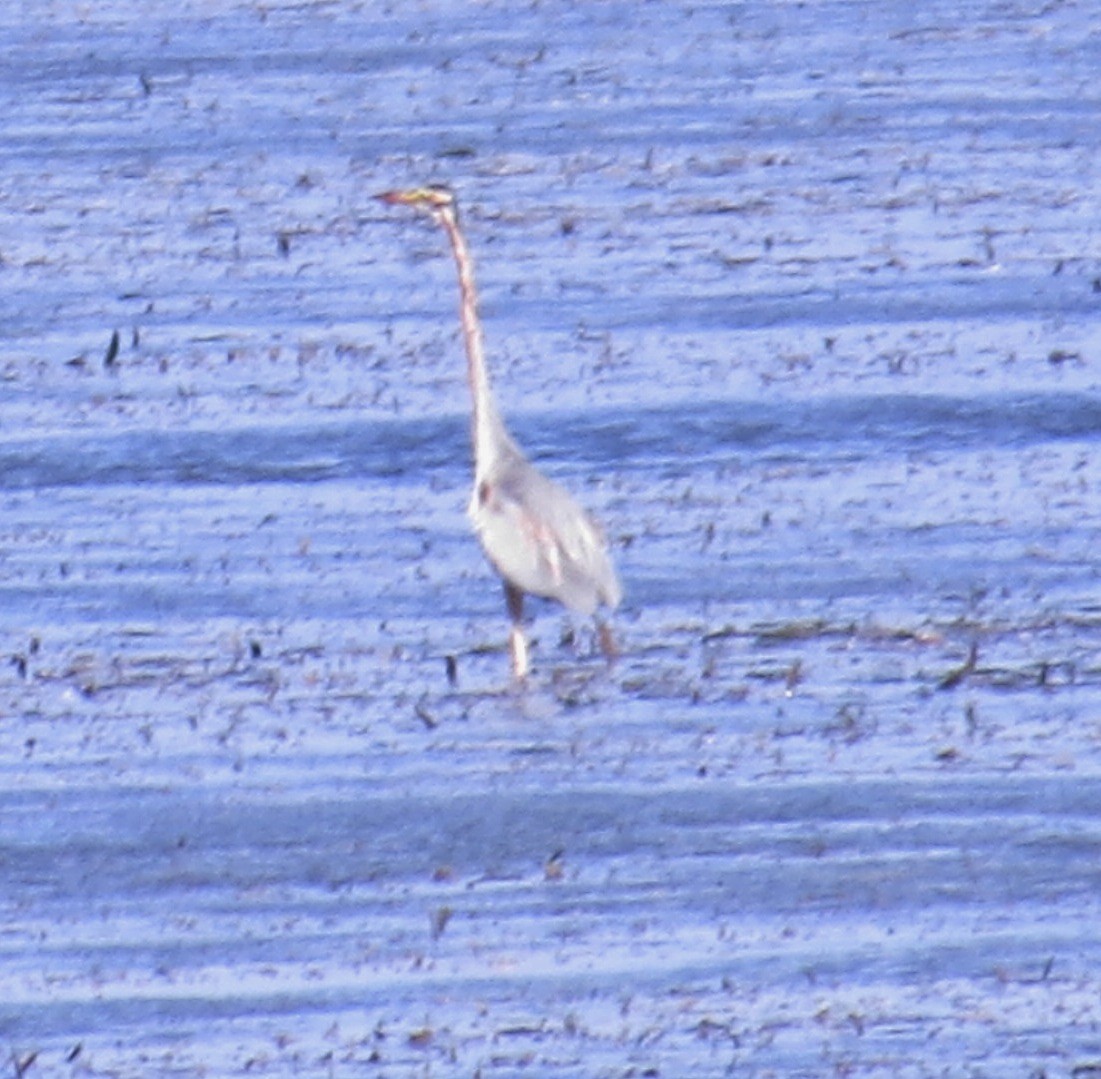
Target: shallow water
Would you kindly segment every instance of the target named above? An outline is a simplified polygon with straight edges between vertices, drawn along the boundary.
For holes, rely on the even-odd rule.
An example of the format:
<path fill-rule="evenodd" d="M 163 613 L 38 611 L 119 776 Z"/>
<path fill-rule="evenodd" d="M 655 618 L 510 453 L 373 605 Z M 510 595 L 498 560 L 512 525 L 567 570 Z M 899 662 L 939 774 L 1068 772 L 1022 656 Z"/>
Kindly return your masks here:
<path fill-rule="evenodd" d="M 115 0 L 91 8 L 57 4 L 0 13 L 8 63 L 1 75 L 0 593 L 6 615 L 0 631 L 0 1037 L 25 1075 L 1073 1075 L 1101 1067 L 1098 851 L 1101 844 L 1101 582 L 1098 575 L 1101 292 L 1097 14 L 1088 4 L 912 5 L 423 5 L 388 10 L 348 3 L 178 4 L 171 11 Z M 526 691 L 508 685 L 504 603 L 463 518 L 469 478 L 466 388 L 445 241 L 426 223 L 371 201 L 374 190 L 447 179 L 463 197 L 498 395 L 522 445 L 605 521 L 628 594 L 615 622 L 624 654 L 606 669 L 589 626 L 547 606 L 533 609 L 535 676 Z"/>

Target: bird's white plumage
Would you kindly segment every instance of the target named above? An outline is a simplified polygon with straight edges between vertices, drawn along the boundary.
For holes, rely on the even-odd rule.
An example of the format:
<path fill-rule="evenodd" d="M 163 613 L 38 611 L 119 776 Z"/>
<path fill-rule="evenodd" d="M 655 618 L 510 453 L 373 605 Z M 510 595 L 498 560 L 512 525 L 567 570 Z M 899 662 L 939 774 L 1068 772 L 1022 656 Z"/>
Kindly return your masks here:
<path fill-rule="evenodd" d="M 540 473 L 522 456 L 510 454 L 477 478 L 468 511 L 486 556 L 501 576 L 527 593 L 553 599 L 582 614 L 591 615 L 601 603 L 614 607 L 620 602 L 621 588 L 607 553 L 604 537 L 598 525 L 574 500 L 564 488 Z"/>

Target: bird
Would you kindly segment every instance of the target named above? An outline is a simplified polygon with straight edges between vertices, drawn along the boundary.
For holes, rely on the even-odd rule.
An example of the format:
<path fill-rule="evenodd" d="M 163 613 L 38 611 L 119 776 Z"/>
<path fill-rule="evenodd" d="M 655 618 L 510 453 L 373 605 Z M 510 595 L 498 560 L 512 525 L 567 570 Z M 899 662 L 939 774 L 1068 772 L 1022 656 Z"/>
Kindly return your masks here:
<path fill-rule="evenodd" d="M 621 602 L 622 590 L 601 526 L 574 499 L 566 489 L 533 466 L 507 428 L 493 394 L 486 365 L 472 258 L 460 226 L 456 193 L 441 184 L 380 192 L 375 198 L 388 205 L 409 207 L 427 214 L 446 232 L 457 271 L 460 299 L 459 310 L 472 400 L 473 488 L 467 512 L 485 556 L 502 581 L 510 624 L 509 645 L 512 673 L 517 680 L 524 681 L 530 670 L 529 646 L 524 628 L 524 602 L 526 594 L 551 599 L 584 616 L 594 616 L 601 605 L 614 609 Z M 610 662 L 617 653 L 611 628 L 598 615 L 595 620 L 601 649 Z"/>

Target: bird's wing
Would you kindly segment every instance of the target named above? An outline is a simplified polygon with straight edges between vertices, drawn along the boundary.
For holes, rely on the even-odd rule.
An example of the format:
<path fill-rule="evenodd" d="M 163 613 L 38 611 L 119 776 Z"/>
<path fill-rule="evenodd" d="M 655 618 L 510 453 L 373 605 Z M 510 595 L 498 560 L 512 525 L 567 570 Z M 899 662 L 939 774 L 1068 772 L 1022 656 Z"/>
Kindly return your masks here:
<path fill-rule="evenodd" d="M 488 557 L 503 576 L 524 591 L 556 599 L 582 613 L 591 613 L 601 601 L 615 607 L 621 596 L 620 586 L 607 554 L 603 533 L 594 520 L 579 506 L 564 488 L 541 474 L 525 460 L 514 461 L 477 485 L 471 505 L 471 516 Z"/>

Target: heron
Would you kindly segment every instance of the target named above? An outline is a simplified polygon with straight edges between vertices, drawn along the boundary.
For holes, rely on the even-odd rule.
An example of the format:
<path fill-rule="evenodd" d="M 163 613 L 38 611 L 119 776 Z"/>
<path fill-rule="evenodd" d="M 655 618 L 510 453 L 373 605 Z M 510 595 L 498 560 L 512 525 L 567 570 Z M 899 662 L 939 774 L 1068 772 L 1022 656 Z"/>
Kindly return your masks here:
<path fill-rule="evenodd" d="M 407 206 L 427 214 L 447 233 L 457 272 L 460 297 L 459 315 L 467 359 L 467 372 L 472 398 L 473 489 L 467 512 L 487 560 L 502 580 L 510 623 L 509 646 L 513 675 L 521 682 L 529 673 L 529 647 L 523 624 L 525 595 L 549 598 L 582 615 L 595 616 L 601 604 L 613 609 L 620 603 L 622 591 L 600 526 L 561 485 L 544 475 L 531 464 L 507 428 L 494 397 L 486 366 L 472 259 L 460 226 L 456 194 L 445 186 L 431 185 L 381 193 L 374 197 L 386 204 Z M 598 615 L 595 619 L 600 647 L 609 661 L 616 653 L 611 629 Z"/>

